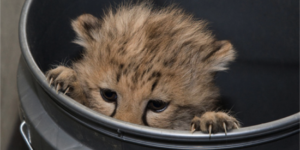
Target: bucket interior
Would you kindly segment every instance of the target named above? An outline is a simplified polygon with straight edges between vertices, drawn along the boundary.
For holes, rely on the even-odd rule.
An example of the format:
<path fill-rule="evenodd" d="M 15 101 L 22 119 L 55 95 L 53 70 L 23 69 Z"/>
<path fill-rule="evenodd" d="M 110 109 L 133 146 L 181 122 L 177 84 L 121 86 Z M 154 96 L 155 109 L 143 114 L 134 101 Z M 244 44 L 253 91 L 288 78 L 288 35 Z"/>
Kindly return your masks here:
<path fill-rule="evenodd" d="M 235 1 L 203 0 L 192 1 L 178 0 L 169 1 L 167 0 L 154 0 L 154 4 L 158 7 L 163 7 L 175 3 L 189 13 L 194 14 L 195 18 L 208 20 L 210 28 L 219 40 L 230 40 L 234 46 L 238 54 L 236 61 L 231 64 L 229 70 L 224 72 L 219 72 L 216 77 L 216 83 L 220 89 L 221 93 L 220 101 L 225 110 L 231 110 L 235 116 L 239 119 L 244 127 L 273 121 L 299 112 L 299 24 L 298 1 L 294 0 L 287 2 L 283 1 L 263 0 L 265 1 L 254 0 Z M 48 1 L 34 1 L 29 12 L 27 20 L 27 38 L 29 47 L 32 55 L 36 63 L 43 72 L 49 70 L 52 66 L 60 64 L 69 64 L 80 57 L 80 54 L 83 48 L 71 42 L 75 39 L 75 33 L 71 27 L 71 20 L 84 13 L 89 13 L 101 18 L 104 9 L 122 2 L 121 0 L 108 1 L 102 0 L 87 0 L 83 1 L 71 0 L 50 0 Z"/>

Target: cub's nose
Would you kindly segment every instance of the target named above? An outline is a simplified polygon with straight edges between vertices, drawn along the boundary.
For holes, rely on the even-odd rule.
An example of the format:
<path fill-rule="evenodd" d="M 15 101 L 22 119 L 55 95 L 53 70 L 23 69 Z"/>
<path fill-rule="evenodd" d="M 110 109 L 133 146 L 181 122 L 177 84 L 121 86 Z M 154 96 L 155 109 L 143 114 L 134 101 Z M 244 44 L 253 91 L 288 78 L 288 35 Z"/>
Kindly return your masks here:
<path fill-rule="evenodd" d="M 142 120 L 142 115 L 141 113 L 129 112 L 119 112 L 117 111 L 114 117 L 114 118 L 124 121 L 136 124 L 143 125 L 144 125 L 144 124 Z"/>

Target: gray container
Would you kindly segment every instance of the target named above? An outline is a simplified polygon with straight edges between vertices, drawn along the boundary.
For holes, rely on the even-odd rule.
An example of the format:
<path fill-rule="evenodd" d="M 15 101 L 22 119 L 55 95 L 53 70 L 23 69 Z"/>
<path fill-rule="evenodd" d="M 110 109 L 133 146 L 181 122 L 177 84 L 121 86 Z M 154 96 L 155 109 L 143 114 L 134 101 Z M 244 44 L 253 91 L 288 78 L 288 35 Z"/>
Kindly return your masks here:
<path fill-rule="evenodd" d="M 212 21 L 211 27 L 221 39 L 231 39 L 239 53 L 239 59 L 233 64 L 229 73 L 219 73 L 217 83 L 221 88 L 222 99 L 228 108 L 235 106 L 232 110 L 236 112 L 242 112 L 236 116 L 243 122 L 245 127 L 230 132 L 226 135 L 222 133 L 213 134 L 210 139 L 207 134 L 199 132 L 192 134 L 188 131 L 167 130 L 132 124 L 114 119 L 93 111 L 62 94 L 57 94 L 53 88 L 49 87 L 43 72 L 49 69 L 51 65 L 67 60 L 73 60 L 78 57 L 82 48 L 70 42 L 76 37 L 70 26 L 70 21 L 83 13 L 90 13 L 100 17 L 103 9 L 114 2 L 100 1 L 77 1 L 67 0 L 61 1 L 57 0 L 41 1 L 27 0 L 23 8 L 20 23 L 20 43 L 22 51 L 18 71 L 18 91 L 20 99 L 20 115 L 24 121 L 20 127 L 23 136 L 30 148 L 43 150 L 52 149 L 126 149 L 130 150 L 151 149 L 224 149 L 234 148 L 251 149 L 299 149 L 299 81 L 299 52 L 298 1 L 262 1 L 244 0 L 243 2 L 230 0 L 226 1 L 203 0 L 195 1 L 174 1 L 187 10 L 195 14 L 199 18 L 203 18 Z M 169 1 L 154 1 L 155 5 L 162 6 Z M 255 92 L 250 94 L 246 91 Z M 282 52 L 282 48 L 287 50 Z M 261 53 L 262 48 L 265 52 Z M 256 23 L 252 21 L 261 21 Z M 278 86 L 269 86 L 274 84 Z"/>

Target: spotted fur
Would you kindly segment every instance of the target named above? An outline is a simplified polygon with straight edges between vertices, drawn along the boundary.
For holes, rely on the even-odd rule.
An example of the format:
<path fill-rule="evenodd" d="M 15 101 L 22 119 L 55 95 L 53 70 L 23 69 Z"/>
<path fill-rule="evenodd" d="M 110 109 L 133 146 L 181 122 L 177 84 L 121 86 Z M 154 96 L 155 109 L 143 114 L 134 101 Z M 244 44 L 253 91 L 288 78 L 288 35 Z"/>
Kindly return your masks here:
<path fill-rule="evenodd" d="M 200 117 L 206 112 L 214 111 L 216 101 L 219 95 L 218 89 L 213 82 L 213 77 L 215 72 L 225 70 L 228 63 L 234 60 L 235 56 L 235 51 L 229 41 L 218 41 L 206 27 L 206 21 L 194 19 L 192 15 L 186 14 L 182 9 L 171 6 L 163 9 L 154 9 L 152 5 L 148 3 L 142 3 L 134 5 L 122 5 L 115 10 L 111 9 L 106 12 L 104 16 L 100 19 L 88 14 L 83 14 L 73 21 L 72 25 L 77 34 L 76 43 L 84 47 L 83 58 L 73 63 L 69 69 L 75 72 L 76 81 L 80 83 L 72 88 L 79 89 L 68 95 L 90 108 L 103 114 L 128 122 L 154 127 L 174 129 L 190 129 L 192 119 L 196 116 Z M 146 108 L 150 100 L 161 100 L 170 104 L 164 111 L 157 113 Z M 116 92 L 118 96 L 118 100 L 114 103 L 109 103 L 103 100 L 100 94 L 100 88 L 110 89 Z M 53 77 L 54 68 L 47 73 L 48 78 Z"/>

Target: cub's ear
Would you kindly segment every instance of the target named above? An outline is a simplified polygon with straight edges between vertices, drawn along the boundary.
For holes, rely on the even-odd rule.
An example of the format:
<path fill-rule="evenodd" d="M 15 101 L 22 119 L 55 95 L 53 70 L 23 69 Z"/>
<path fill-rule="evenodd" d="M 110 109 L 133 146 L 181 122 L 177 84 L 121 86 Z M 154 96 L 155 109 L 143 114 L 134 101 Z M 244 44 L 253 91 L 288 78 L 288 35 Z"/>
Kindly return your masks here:
<path fill-rule="evenodd" d="M 223 40 L 221 41 L 215 41 L 213 44 L 213 48 L 202 60 L 206 65 L 207 69 L 212 72 L 217 71 L 227 70 L 228 69 L 227 67 L 228 63 L 234 60 L 236 55 L 236 53 L 232 45 L 229 41 Z"/>
<path fill-rule="evenodd" d="M 84 47 L 87 47 L 89 44 L 90 43 L 99 39 L 100 34 L 99 32 L 101 25 L 100 20 L 92 15 L 90 14 L 84 14 L 80 16 L 77 19 L 72 21 L 72 26 L 75 31 L 77 35 L 77 39 L 74 42 Z"/>

